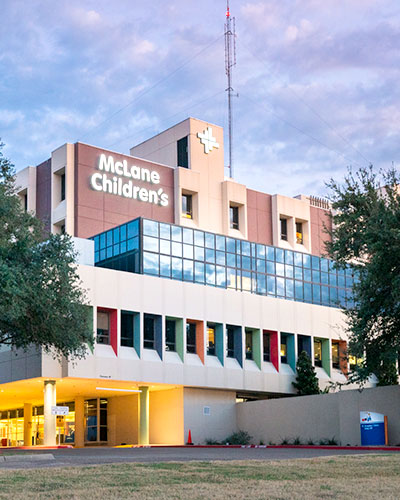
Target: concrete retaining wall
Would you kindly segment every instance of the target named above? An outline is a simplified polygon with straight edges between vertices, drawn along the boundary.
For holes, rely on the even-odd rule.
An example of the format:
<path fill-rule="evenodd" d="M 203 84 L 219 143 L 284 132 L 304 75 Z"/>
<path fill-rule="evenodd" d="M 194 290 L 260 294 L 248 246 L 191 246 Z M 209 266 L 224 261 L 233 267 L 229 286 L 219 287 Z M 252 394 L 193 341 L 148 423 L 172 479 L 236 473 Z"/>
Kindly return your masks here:
<path fill-rule="evenodd" d="M 320 439 L 334 438 L 342 445 L 361 445 L 359 417 L 359 412 L 363 410 L 376 412 L 385 414 L 388 418 L 389 445 L 398 445 L 400 441 L 400 386 L 394 386 L 363 389 L 362 391 L 354 390 L 347 390 L 332 394 L 328 394 L 268 400 L 240 403 L 236 405 L 237 413 L 237 425 L 239 429 L 248 431 L 253 438 L 252 442 L 258 444 L 261 440 L 266 444 L 270 443 L 279 444 L 285 438 L 293 439 L 298 436 L 304 443 L 311 439 L 317 444 Z"/>

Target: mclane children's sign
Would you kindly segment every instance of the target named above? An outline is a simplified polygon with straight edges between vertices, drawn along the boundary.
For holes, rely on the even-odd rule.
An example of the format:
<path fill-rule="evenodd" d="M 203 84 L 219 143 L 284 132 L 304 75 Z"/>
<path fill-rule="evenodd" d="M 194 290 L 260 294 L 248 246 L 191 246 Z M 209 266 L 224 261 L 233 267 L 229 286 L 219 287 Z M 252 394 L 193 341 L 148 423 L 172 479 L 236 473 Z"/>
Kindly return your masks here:
<path fill-rule="evenodd" d="M 98 161 L 98 169 L 104 173 L 95 172 L 90 178 L 90 185 L 95 191 L 108 193 L 149 203 L 165 207 L 169 204 L 168 194 L 163 191 L 163 188 L 155 189 L 148 189 L 145 187 L 136 185 L 135 181 L 147 182 L 153 185 L 160 184 L 160 174 L 156 171 L 136 166 L 128 166 L 127 160 L 119 161 L 114 161 L 113 156 L 109 155 L 101 154 Z"/>

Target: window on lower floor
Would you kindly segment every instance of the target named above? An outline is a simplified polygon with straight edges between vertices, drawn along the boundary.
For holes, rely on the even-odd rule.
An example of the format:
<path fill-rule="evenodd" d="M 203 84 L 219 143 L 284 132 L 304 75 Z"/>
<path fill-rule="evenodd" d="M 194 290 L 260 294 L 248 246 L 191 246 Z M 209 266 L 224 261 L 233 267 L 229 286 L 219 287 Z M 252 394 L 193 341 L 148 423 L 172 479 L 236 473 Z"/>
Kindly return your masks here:
<path fill-rule="evenodd" d="M 299 244 L 303 244 L 303 224 L 300 222 L 296 222 L 296 243 Z"/>
<path fill-rule="evenodd" d="M 64 172 L 61 176 L 61 180 L 60 195 L 60 200 L 63 201 L 65 200 L 66 188 L 66 177 Z"/>
<path fill-rule="evenodd" d="M 188 353 L 196 353 L 196 324 L 194 323 L 187 323 L 186 328 L 186 340 L 187 342 L 186 349 Z"/>
<path fill-rule="evenodd" d="M 97 311 L 97 344 L 103 344 L 110 345 L 110 313 L 103 311 Z"/>
<path fill-rule="evenodd" d="M 239 228 L 239 207 L 237 206 L 232 206 L 231 204 L 230 209 L 230 228 L 238 230 Z"/>
<path fill-rule="evenodd" d="M 215 325 L 213 324 L 207 324 L 207 355 L 210 355 L 215 356 L 216 352 L 215 339 L 216 332 Z"/>
<path fill-rule="evenodd" d="M 193 218 L 192 197 L 192 195 L 188 194 L 182 194 L 182 217 L 186 218 L 191 219 Z"/>
<path fill-rule="evenodd" d="M 227 357 L 230 358 L 234 358 L 235 356 L 235 343 L 234 339 L 235 335 L 234 327 L 230 326 L 227 326 L 226 330 L 227 342 L 226 341 L 227 349 Z"/>
<path fill-rule="evenodd" d="M 287 219 L 283 218 L 280 218 L 280 238 L 285 241 L 289 240 L 288 239 L 287 223 Z"/>
<path fill-rule="evenodd" d="M 264 361 L 269 362 L 270 360 L 270 337 L 269 333 L 265 333 L 264 331 L 263 336 L 263 359 Z"/>
<path fill-rule="evenodd" d="M 155 318 L 150 315 L 145 313 L 144 316 L 144 348 L 149 349 L 155 349 Z"/>
<path fill-rule="evenodd" d="M 253 332 L 250 330 L 245 329 L 245 349 L 246 359 L 251 360 L 253 359 Z"/>
<path fill-rule="evenodd" d="M 322 367 L 322 341 L 318 339 L 314 339 L 314 362 L 315 366 Z"/>
<path fill-rule="evenodd" d="M 340 367 L 340 359 L 339 342 L 335 341 L 332 341 L 332 364 L 333 368 L 339 369 Z"/>
<path fill-rule="evenodd" d="M 281 334 L 280 356 L 281 362 L 282 364 L 286 364 L 288 363 L 287 354 L 287 347 L 288 339 L 286 334 Z"/>
<path fill-rule="evenodd" d="M 131 312 L 121 311 L 121 346 L 130 347 L 134 347 L 134 324 L 135 314 Z"/>
<path fill-rule="evenodd" d="M 84 406 L 85 428 L 85 442 L 105 442 L 108 440 L 107 429 L 107 414 L 108 400 L 103 398 L 95 399 L 85 400 Z"/>
<path fill-rule="evenodd" d="M 166 319 L 166 350 L 169 351 L 175 352 L 176 350 L 176 320 Z"/>

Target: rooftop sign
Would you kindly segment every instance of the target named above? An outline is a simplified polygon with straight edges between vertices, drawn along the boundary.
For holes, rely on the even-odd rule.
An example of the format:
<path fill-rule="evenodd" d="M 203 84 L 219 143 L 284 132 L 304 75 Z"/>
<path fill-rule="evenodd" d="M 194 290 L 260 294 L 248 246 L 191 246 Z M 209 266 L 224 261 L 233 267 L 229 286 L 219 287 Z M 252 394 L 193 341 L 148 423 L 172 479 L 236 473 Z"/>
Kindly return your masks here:
<path fill-rule="evenodd" d="M 103 153 L 98 160 L 98 169 L 104 173 L 97 172 L 91 175 L 90 180 L 91 188 L 96 191 L 112 194 L 126 198 L 129 198 L 165 207 L 169 204 L 168 194 L 164 192 L 161 186 L 158 190 L 156 185 L 160 183 L 160 175 L 157 171 L 139 167 L 135 165 L 129 166 L 127 160 L 119 161 L 115 161 L 112 155 L 107 155 Z M 136 185 L 136 181 L 147 182 L 157 189 L 149 189 L 145 187 Z"/>
<path fill-rule="evenodd" d="M 212 136 L 212 127 L 207 127 L 207 129 L 202 133 L 197 133 L 197 136 L 200 140 L 201 144 L 205 145 L 204 146 L 204 153 L 207 154 L 212 151 L 213 148 L 219 148 L 219 143 L 216 142 L 216 138 Z"/>

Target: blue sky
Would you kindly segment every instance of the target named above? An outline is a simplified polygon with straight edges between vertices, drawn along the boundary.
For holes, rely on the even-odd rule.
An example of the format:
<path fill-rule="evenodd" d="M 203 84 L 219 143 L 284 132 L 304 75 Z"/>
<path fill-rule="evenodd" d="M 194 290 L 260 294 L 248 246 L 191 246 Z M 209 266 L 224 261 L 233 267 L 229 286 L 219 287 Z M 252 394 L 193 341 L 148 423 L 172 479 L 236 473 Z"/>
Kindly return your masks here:
<path fill-rule="evenodd" d="M 6 144 L 5 153 L 19 169 L 46 160 L 52 151 L 63 143 L 80 141 L 126 153 L 130 147 L 192 115 L 227 128 L 226 85 L 223 32 L 226 2 L 222 0 L 150 0 L 98 0 L 94 1 L 76 0 L 2 0 L 0 39 L 0 137 Z M 400 119 L 400 2 L 396 0 L 281 0 L 248 1 L 231 0 L 231 12 L 236 17 L 237 59 L 233 83 L 239 97 L 234 99 L 234 162 L 235 178 L 251 187 L 271 193 L 326 195 L 325 181 L 332 177 L 341 180 L 349 165 L 356 167 L 372 163 L 379 169 L 399 164 Z"/>

